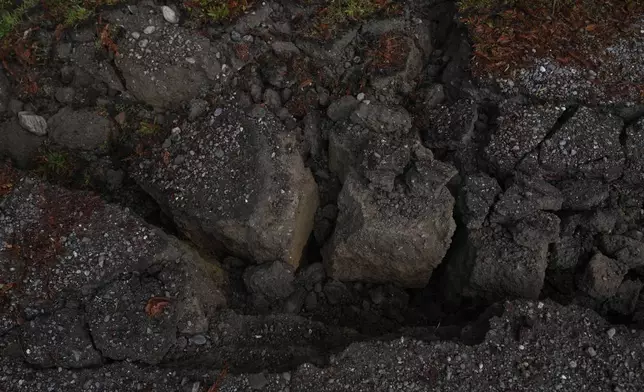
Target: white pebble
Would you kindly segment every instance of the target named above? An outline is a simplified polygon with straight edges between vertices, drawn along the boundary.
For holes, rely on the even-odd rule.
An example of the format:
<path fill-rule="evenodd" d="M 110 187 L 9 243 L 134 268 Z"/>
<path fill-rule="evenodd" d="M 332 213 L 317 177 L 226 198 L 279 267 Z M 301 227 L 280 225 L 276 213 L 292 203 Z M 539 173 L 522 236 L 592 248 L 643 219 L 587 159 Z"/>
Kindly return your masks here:
<path fill-rule="evenodd" d="M 156 29 L 156 27 L 154 26 L 148 26 L 143 30 L 144 34 L 153 34 Z"/>
<path fill-rule="evenodd" d="M 360 101 L 364 100 L 365 96 L 365 94 L 363 93 L 359 93 L 357 96 L 357 100 Z"/>
<path fill-rule="evenodd" d="M 171 23 L 175 24 L 179 22 L 179 19 L 175 11 L 171 8 L 167 6 L 162 6 L 162 11 L 164 19 L 168 22 Z"/>

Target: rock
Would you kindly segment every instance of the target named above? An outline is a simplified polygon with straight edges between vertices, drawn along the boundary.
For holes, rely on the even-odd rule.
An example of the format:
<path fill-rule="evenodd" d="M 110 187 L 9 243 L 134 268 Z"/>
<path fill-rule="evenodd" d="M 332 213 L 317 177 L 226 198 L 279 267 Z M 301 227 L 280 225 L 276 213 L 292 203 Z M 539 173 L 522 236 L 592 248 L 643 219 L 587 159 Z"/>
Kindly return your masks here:
<path fill-rule="evenodd" d="M 297 283 L 305 288 L 309 291 L 313 290 L 315 285 L 324 281 L 326 274 L 323 263 L 314 263 L 305 267 L 298 273 L 297 278 Z"/>
<path fill-rule="evenodd" d="M 191 121 L 193 121 L 205 113 L 208 108 L 208 102 L 204 100 L 200 99 L 194 99 L 190 101 L 190 105 L 188 119 Z"/>
<path fill-rule="evenodd" d="M 542 245 L 554 243 L 559 240 L 560 224 L 560 219 L 555 214 L 540 211 L 532 215 L 522 219 L 509 229 L 516 243 L 525 247 L 530 248 L 536 247 L 535 250 L 539 251 Z"/>
<path fill-rule="evenodd" d="M 50 137 L 58 144 L 73 149 L 90 150 L 105 149 L 110 140 L 113 130 L 110 120 L 100 115 L 89 109 L 74 110 L 68 107 L 62 109 L 49 119 Z"/>
<path fill-rule="evenodd" d="M 297 266 L 312 229 L 318 202 L 317 186 L 310 171 L 303 164 L 294 134 L 288 132 L 274 116 L 267 112 L 263 118 L 254 117 L 244 112 L 233 100 L 222 106 L 220 116 L 212 114 L 182 128 L 180 139 L 167 150 L 174 162 L 173 166 L 165 164 L 159 149 L 152 160 L 144 159 L 140 160 L 133 175 L 137 182 L 153 196 L 173 218 L 179 229 L 200 246 L 215 252 L 224 252 L 260 263 L 279 260 Z M 179 156 L 184 156 L 183 160 L 175 160 Z"/>
<path fill-rule="evenodd" d="M 258 373 L 254 374 L 251 374 L 247 376 L 249 387 L 254 390 L 259 390 L 263 389 L 267 384 L 268 386 L 268 381 L 264 374 L 262 373 Z"/>
<path fill-rule="evenodd" d="M 582 106 L 577 112 L 549 137 L 540 144 L 538 149 L 527 156 L 520 166 L 520 170 L 527 173 L 539 173 L 553 179 L 575 179 L 580 177 L 613 181 L 622 175 L 626 161 L 620 138 L 624 124 L 622 119 L 612 114 L 604 114 L 597 110 Z"/>
<path fill-rule="evenodd" d="M 583 274 L 580 278 L 578 284 L 581 290 L 585 292 L 594 299 L 602 301 L 613 297 L 617 292 L 627 272 L 627 270 L 615 260 L 605 256 L 600 253 L 596 253 L 589 262 Z"/>
<path fill-rule="evenodd" d="M 451 106 L 440 105 L 433 109 L 426 110 L 418 116 L 415 123 L 421 131 L 422 138 L 425 145 L 430 148 L 445 148 L 453 150 L 461 148 L 468 144 L 473 136 L 475 123 L 478 119 L 477 106 L 473 100 L 467 99 L 457 101 Z"/>
<path fill-rule="evenodd" d="M 331 171 L 337 174 L 341 181 L 344 181 L 349 172 L 354 171 L 370 180 L 377 187 L 390 192 L 393 188 L 395 178 L 403 173 L 410 160 L 412 148 L 416 142 L 413 135 L 409 134 L 398 137 L 394 135 L 380 135 L 359 125 L 346 124 L 345 122 L 336 124 L 329 134 L 329 167 Z"/>
<path fill-rule="evenodd" d="M 589 210 L 599 205 L 609 198 L 610 186 L 599 180 L 570 180 L 559 184 L 558 188 L 560 189 L 564 198 L 563 209 L 572 210 Z"/>
<path fill-rule="evenodd" d="M 351 121 L 364 126 L 375 132 L 385 134 L 389 133 L 404 134 L 408 133 L 412 125 L 411 115 L 402 107 L 389 107 L 385 105 L 377 104 L 368 104 L 362 101 L 358 106 L 356 110 L 351 114 Z"/>
<path fill-rule="evenodd" d="M 11 99 L 8 104 L 7 108 L 9 112 L 13 115 L 17 115 L 19 112 L 23 111 L 23 103 L 19 100 L 15 99 Z"/>
<path fill-rule="evenodd" d="M 326 112 L 328 117 L 333 121 L 339 121 L 348 118 L 351 114 L 357 107 L 359 103 L 356 98 L 350 95 L 346 95 L 331 103 L 328 107 Z"/>
<path fill-rule="evenodd" d="M 18 117 L 20 125 L 26 130 L 37 136 L 43 136 L 47 134 L 47 121 L 41 116 L 26 111 L 18 112 Z"/>
<path fill-rule="evenodd" d="M 179 22 L 179 18 L 175 11 L 170 7 L 168 6 L 162 6 L 161 8 L 163 16 L 166 21 L 170 23 L 175 24 Z"/>
<path fill-rule="evenodd" d="M 185 316 L 194 313 L 194 304 L 199 304 L 201 314 L 209 318 L 226 302 L 222 290 L 225 281 L 222 272 L 215 260 L 205 261 L 193 248 L 147 223 L 132 213 L 114 205 L 104 203 L 99 197 L 89 193 L 62 189 L 28 177 L 17 182 L 13 190 L 3 201 L 3 225 L 0 229 L 0 241 L 22 247 L 44 249 L 53 242 L 58 243 L 56 252 L 38 254 L 38 262 L 45 263 L 43 268 L 27 268 L 33 261 L 28 253 L 16 258 L 0 253 L 0 275 L 11 280 L 21 277 L 21 290 L 5 294 L 19 313 L 28 308 L 39 314 L 51 314 L 53 318 L 41 320 L 47 325 L 62 325 L 64 329 L 55 331 L 56 339 L 50 333 L 42 338 L 36 337 L 41 353 L 51 352 L 52 367 L 64 363 L 74 368 L 97 363 L 96 352 L 106 359 L 136 361 L 151 364 L 158 363 L 175 343 L 180 323 L 187 323 Z M 57 305 L 79 303 L 78 313 L 58 313 Z M 41 285 L 46 279 L 51 285 L 45 293 Z M 55 228 L 47 222 L 56 222 Z"/>
<path fill-rule="evenodd" d="M 222 64 L 221 50 L 207 38 L 177 24 L 179 15 L 168 6 L 163 6 L 163 18 L 167 19 L 172 15 L 170 24 L 164 23 L 158 9 L 149 5 L 142 5 L 141 12 L 136 14 L 123 13 L 116 10 L 106 15 L 109 21 L 124 27 L 126 35 L 139 31 L 150 25 L 154 25 L 156 29 L 154 33 L 139 40 L 132 38 L 119 40 L 119 55 L 115 57 L 114 64 L 120 72 L 129 92 L 137 99 L 155 107 L 167 107 L 178 108 L 186 101 L 200 97 L 204 93 L 209 92 L 213 86 L 223 83 L 231 72 L 231 64 Z"/>
<path fill-rule="evenodd" d="M 453 199 L 446 187 L 440 187 L 433 197 L 406 195 L 391 198 L 376 191 L 370 191 L 364 181 L 351 173 L 345 182 L 338 200 L 339 215 L 334 233 L 322 251 L 328 274 L 335 279 L 349 281 L 365 281 L 377 283 L 391 282 L 406 287 L 422 287 L 427 284 L 433 270 L 440 264 L 448 249 L 456 226 L 452 217 Z"/>
<path fill-rule="evenodd" d="M 0 112 L 3 112 L 7 110 L 7 106 L 11 97 L 11 89 L 9 81 L 5 74 L 3 69 L 0 69 Z"/>
<path fill-rule="evenodd" d="M 644 116 L 630 126 L 626 128 L 625 135 L 625 151 L 627 158 L 627 163 L 624 172 L 624 179 L 628 184 L 640 185 L 644 183 L 644 153 L 641 148 L 644 143 Z"/>
<path fill-rule="evenodd" d="M 498 128 L 491 137 L 488 145 L 485 149 L 488 159 L 497 173 L 503 175 L 511 173 L 524 157 L 534 150 L 552 129 L 565 111 L 565 107 L 548 104 L 531 106 L 521 105 L 509 100 L 501 103 L 499 107 Z"/>
<path fill-rule="evenodd" d="M 301 310 L 305 302 L 307 295 L 307 290 L 300 288 L 293 293 L 284 303 L 283 310 L 285 313 L 294 314 L 298 314 Z"/>
<path fill-rule="evenodd" d="M 279 92 L 278 92 L 273 89 L 269 88 L 264 91 L 263 97 L 263 101 L 269 109 L 276 111 L 280 108 L 282 104 L 281 99 Z"/>
<path fill-rule="evenodd" d="M 599 243 L 599 249 L 605 254 L 617 260 L 628 269 L 632 269 L 642 267 L 644 266 L 644 243 L 623 235 L 610 235 L 606 234 L 601 237 Z"/>
<path fill-rule="evenodd" d="M 72 102 L 74 98 L 75 91 L 73 88 L 69 87 L 63 87 L 56 89 L 55 97 L 57 101 L 61 103 L 66 104 L 72 103 Z"/>
<path fill-rule="evenodd" d="M 285 298 L 292 294 L 295 289 L 294 284 L 294 272 L 291 265 L 278 261 L 270 263 L 266 263 L 256 266 L 248 267 L 244 273 L 244 282 L 248 290 L 255 295 L 260 295 L 270 301 L 280 300 Z"/>
<path fill-rule="evenodd" d="M 451 259 L 447 260 L 446 278 L 449 293 L 488 300 L 496 300 L 502 298 L 513 297 L 530 298 L 535 299 L 539 297 L 544 281 L 548 264 L 548 242 L 535 243 L 528 247 L 517 244 L 507 230 L 496 225 L 478 230 L 473 230 L 468 233 L 467 242 L 451 255 Z"/>
<path fill-rule="evenodd" d="M 468 229 L 480 229 L 483 225 L 497 197 L 501 192 L 501 188 L 495 179 L 483 173 L 469 175 L 465 176 L 459 195 L 458 201 L 459 209 L 461 212 L 463 221 Z"/>
<path fill-rule="evenodd" d="M 625 279 L 620 285 L 615 295 L 608 300 L 608 305 L 609 309 L 623 315 L 631 315 L 635 311 L 640 295 L 642 289 L 644 285 L 641 281 L 637 280 Z"/>
<path fill-rule="evenodd" d="M 346 301 L 352 296 L 345 284 L 339 281 L 335 280 L 330 280 L 325 284 L 323 288 L 323 292 L 328 302 L 333 305 L 344 303 Z"/>
<path fill-rule="evenodd" d="M 312 311 L 316 309 L 318 304 L 316 292 L 309 292 L 306 297 L 304 305 L 306 310 L 308 311 Z"/>
<path fill-rule="evenodd" d="M 190 342 L 194 344 L 199 346 L 204 345 L 207 343 L 207 340 L 205 336 L 200 334 L 193 336 L 190 338 Z"/>
<path fill-rule="evenodd" d="M 143 33 L 147 35 L 155 33 L 156 27 L 151 25 L 152 26 L 147 26 L 143 31 Z M 165 18 L 165 13 L 164 16 Z"/>
<path fill-rule="evenodd" d="M 275 41 L 271 43 L 271 47 L 275 54 L 280 57 L 288 58 L 299 55 L 300 51 L 294 43 L 287 41 Z"/>
<path fill-rule="evenodd" d="M 547 182 L 539 179 L 520 176 L 515 179 L 515 183 L 508 188 L 500 197 L 498 201 L 494 206 L 492 214 L 490 216 L 490 221 L 496 223 L 507 223 L 530 215 L 537 211 L 557 211 L 561 209 L 563 202 L 563 197 L 558 189 Z"/>
<path fill-rule="evenodd" d="M 22 348 L 24 352 L 25 359 L 28 363 L 41 367 L 49 367 L 80 368 L 98 365 L 102 363 L 101 354 L 93 346 L 91 338 L 85 328 L 84 316 L 74 309 L 61 309 L 52 315 L 40 317 L 30 321 L 22 328 L 21 335 Z"/>
<path fill-rule="evenodd" d="M 11 158 L 19 168 L 29 168 L 34 162 L 39 153 L 39 148 L 46 138 L 37 136 L 21 127 L 17 119 L 12 119 L 0 125 L 0 154 Z"/>

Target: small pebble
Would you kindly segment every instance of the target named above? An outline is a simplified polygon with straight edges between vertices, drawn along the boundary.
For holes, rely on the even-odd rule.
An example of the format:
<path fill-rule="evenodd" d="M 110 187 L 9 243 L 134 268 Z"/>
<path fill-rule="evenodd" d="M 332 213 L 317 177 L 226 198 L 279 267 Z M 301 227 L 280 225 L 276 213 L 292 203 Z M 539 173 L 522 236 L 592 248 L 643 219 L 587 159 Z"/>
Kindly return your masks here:
<path fill-rule="evenodd" d="M 616 332 L 616 329 L 614 328 L 610 328 L 607 332 L 607 334 L 609 338 L 610 339 L 611 339 L 615 336 Z"/>
<path fill-rule="evenodd" d="M 190 339 L 191 342 L 196 345 L 202 345 L 206 344 L 207 341 L 204 335 L 199 334 L 192 337 Z"/>
<path fill-rule="evenodd" d="M 357 100 L 359 101 L 363 101 L 365 98 L 365 94 L 363 93 L 359 93 L 357 96 Z"/>
<path fill-rule="evenodd" d="M 147 35 L 154 33 L 154 32 L 156 29 L 156 27 L 154 26 L 148 26 L 143 30 L 144 34 L 149 34 Z"/>
<path fill-rule="evenodd" d="M 138 32 L 132 32 L 131 35 L 134 39 L 139 39 L 140 37 L 140 33 Z"/>
<path fill-rule="evenodd" d="M 587 349 L 587 353 L 592 357 L 595 357 L 597 354 L 596 350 L 592 347 L 590 347 Z"/>
<path fill-rule="evenodd" d="M 179 19 L 176 13 L 173 9 L 168 6 L 162 6 L 162 10 L 163 16 L 166 21 L 170 23 L 175 24 L 179 22 Z"/>

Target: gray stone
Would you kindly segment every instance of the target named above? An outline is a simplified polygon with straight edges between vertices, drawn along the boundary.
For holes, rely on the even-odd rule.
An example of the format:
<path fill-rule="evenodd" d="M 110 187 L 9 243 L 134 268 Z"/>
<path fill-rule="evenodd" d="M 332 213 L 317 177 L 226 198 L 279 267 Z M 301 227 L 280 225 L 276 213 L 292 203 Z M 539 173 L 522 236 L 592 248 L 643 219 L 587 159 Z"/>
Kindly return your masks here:
<path fill-rule="evenodd" d="M 270 110 L 276 111 L 280 108 L 282 104 L 281 99 L 279 92 L 278 92 L 273 89 L 269 88 L 264 91 L 263 97 L 263 101 Z"/>
<path fill-rule="evenodd" d="M 208 102 L 204 100 L 200 99 L 194 99 L 190 101 L 189 113 L 188 117 L 190 121 L 193 121 L 202 115 L 208 108 Z"/>
<path fill-rule="evenodd" d="M 27 111 L 23 111 L 18 113 L 18 117 L 20 125 L 26 130 L 38 136 L 43 136 L 47 134 L 47 121 L 43 117 Z"/>
<path fill-rule="evenodd" d="M 462 218 L 468 229 L 478 229 L 482 227 L 497 197 L 502 192 L 501 188 L 495 179 L 483 173 L 468 175 L 463 179 L 463 183 L 459 193 L 458 203 Z"/>
<path fill-rule="evenodd" d="M 72 103 L 73 99 L 74 99 L 75 91 L 73 88 L 69 87 L 63 87 L 56 89 L 55 97 L 57 101 L 61 103 L 66 104 Z"/>
<path fill-rule="evenodd" d="M 339 281 L 335 280 L 330 280 L 325 284 L 323 288 L 323 292 L 328 302 L 333 305 L 337 304 L 341 304 L 350 299 L 351 295 L 348 289 L 345 284 Z"/>
<path fill-rule="evenodd" d="M 141 159 L 135 167 L 134 179 L 166 209 L 182 231 L 201 247 L 217 252 L 225 251 L 235 256 L 261 263 L 279 260 L 297 266 L 312 229 L 318 202 L 317 186 L 309 169 L 305 168 L 297 146 L 295 135 L 286 131 L 282 124 L 268 111 L 261 119 L 248 114 L 241 109 L 235 99 L 222 103 L 220 116 L 211 114 L 181 129 L 181 138 L 167 150 L 172 157 L 184 155 L 184 159 L 171 167 L 159 159 Z M 154 156 L 162 157 L 159 150 Z"/>
<path fill-rule="evenodd" d="M 511 173 L 524 157 L 534 150 L 555 125 L 560 116 L 565 112 L 565 107 L 550 104 L 537 106 L 524 106 L 508 100 L 501 103 L 499 116 L 497 120 L 499 124 L 498 128 L 491 137 L 488 145 L 485 149 L 488 159 L 497 173 L 502 174 Z"/>
<path fill-rule="evenodd" d="M 642 289 L 644 285 L 641 281 L 637 280 L 626 279 L 621 283 L 614 296 L 608 300 L 608 305 L 609 309 L 623 315 L 631 315 L 635 311 L 640 295 Z"/>
<path fill-rule="evenodd" d="M 391 133 L 402 134 L 406 134 L 411 129 L 412 123 L 411 116 L 403 107 L 391 107 L 384 105 L 372 103 L 370 104 L 363 102 L 358 105 L 356 110 L 351 115 L 351 121 L 364 126 L 375 132 L 387 134 Z"/>
<path fill-rule="evenodd" d="M 528 248 L 513 241 L 509 231 L 496 225 L 478 230 L 473 230 L 468 233 L 467 243 L 455 251 L 447 262 L 447 268 L 446 275 L 448 291 L 457 296 L 463 295 L 467 297 L 480 298 L 487 300 L 496 300 L 509 297 L 538 298 L 542 289 L 548 265 L 548 243 L 544 241 L 532 244 Z"/>
<path fill-rule="evenodd" d="M 300 288 L 293 293 L 284 303 L 283 310 L 286 313 L 294 314 L 298 314 L 301 310 L 304 305 L 306 299 L 308 295 L 306 289 Z"/>
<path fill-rule="evenodd" d="M 622 235 L 612 235 L 606 234 L 601 237 L 599 243 L 599 249 L 605 254 L 617 260 L 623 265 L 629 269 L 632 269 L 644 266 L 644 243 L 630 237 Z"/>
<path fill-rule="evenodd" d="M 593 298 L 601 301 L 606 300 L 614 296 L 617 292 L 628 270 L 615 260 L 605 256 L 600 253 L 596 253 L 589 262 L 583 274 L 579 280 L 579 288 Z"/>
<path fill-rule="evenodd" d="M 49 121 L 50 135 L 53 141 L 60 145 L 73 149 L 90 150 L 105 149 L 112 135 L 113 127 L 109 119 L 100 115 L 89 109 L 74 110 L 68 107 L 62 109 L 55 115 L 51 117 Z"/>
<path fill-rule="evenodd" d="M 15 99 L 11 99 L 8 104 L 7 106 L 8 110 L 11 114 L 16 115 L 20 112 L 23 111 L 23 103 L 19 100 Z"/>
<path fill-rule="evenodd" d="M 3 201 L 3 225 L 0 229 L 0 242 L 12 241 L 19 246 L 41 246 L 38 241 L 60 241 L 60 251 L 50 256 L 41 253 L 39 260 L 49 263 L 50 267 L 26 270 L 15 269 L 16 259 L 0 253 L 0 274 L 8 280 L 22 276 L 21 285 L 25 291 L 10 293 L 10 299 L 22 308 L 33 308 L 35 312 L 55 315 L 50 319 L 41 319 L 46 325 L 61 325 L 63 329 L 56 328 L 55 339 L 50 335 L 36 338 L 40 353 L 50 353 L 49 358 L 33 359 L 39 363 L 44 361 L 56 366 L 82 367 L 97 363 L 95 350 L 106 359 L 136 361 L 151 364 L 158 363 L 175 344 L 180 323 L 200 323 L 197 319 L 188 320 L 197 303 L 204 317 L 212 317 L 225 302 L 222 290 L 224 279 L 223 272 L 215 260 L 206 261 L 190 246 L 148 224 L 136 215 L 115 205 L 107 204 L 94 194 L 58 188 L 31 178 L 24 178 L 16 183 L 12 191 Z M 78 305 L 78 318 L 70 313 L 60 313 L 48 304 Z M 11 234 L 21 232 L 26 223 L 34 233 L 49 230 L 50 235 L 41 239 L 30 235 L 26 237 Z M 51 285 L 46 293 L 40 288 L 46 279 Z M 52 220 L 58 223 L 56 230 L 46 229 Z M 22 263 L 30 261 L 21 257 Z"/>
<path fill-rule="evenodd" d="M 300 54 L 300 51 L 295 44 L 289 41 L 275 41 L 271 43 L 271 47 L 275 54 L 281 57 L 289 58 Z"/>
<path fill-rule="evenodd" d="M 536 178 L 529 178 L 524 176 L 520 176 L 515 179 L 515 183 L 508 188 L 500 197 L 494 206 L 492 214 L 490 216 L 490 221 L 496 223 L 506 223 L 526 217 L 538 211 L 556 211 L 561 210 L 564 198 L 558 189 L 547 182 Z"/>
<path fill-rule="evenodd" d="M 599 205 L 609 198 L 610 186 L 599 180 L 570 180 L 557 185 L 561 191 L 564 198 L 563 209 L 572 210 L 589 210 Z"/>
<path fill-rule="evenodd" d="M 268 386 L 268 381 L 264 374 L 262 373 L 258 373 L 254 374 L 251 374 L 247 376 L 249 387 L 254 390 L 259 390 L 263 389 L 267 384 Z"/>
<path fill-rule="evenodd" d="M 27 131 L 20 126 L 17 119 L 12 119 L 0 125 L 0 154 L 9 157 L 14 160 L 17 166 L 21 168 L 28 168 L 34 163 L 35 159 L 38 155 L 40 147 L 45 139 L 32 133 Z"/>
<path fill-rule="evenodd" d="M 163 16 L 166 21 L 170 23 L 175 24 L 179 22 L 179 18 L 177 14 L 171 7 L 167 6 L 162 6 L 161 8 Z"/>
<path fill-rule="evenodd" d="M 314 286 L 324 281 L 326 274 L 323 263 L 314 263 L 305 267 L 300 270 L 297 276 L 297 283 L 305 288 L 310 291 L 313 290 Z"/>
<path fill-rule="evenodd" d="M 101 354 L 93 346 L 91 338 L 85 328 L 85 321 L 82 315 L 72 309 L 63 309 L 52 315 L 40 317 L 28 322 L 21 331 L 21 338 L 25 359 L 28 363 L 41 367 L 51 367 L 58 366 L 68 368 L 80 368 L 98 365 L 102 363 Z"/>
<path fill-rule="evenodd" d="M 520 220 L 509 229 L 513 236 L 515 242 L 518 244 L 528 248 L 533 248 L 538 252 L 543 244 L 550 244 L 559 241 L 560 223 L 560 219 L 555 214 L 540 211 L 532 215 Z"/>
<path fill-rule="evenodd" d="M 312 311 L 316 309 L 318 304 L 316 292 L 309 292 L 306 297 L 304 305 L 306 310 L 308 311 Z"/>
<path fill-rule="evenodd" d="M 428 147 L 433 148 L 445 148 L 454 150 L 465 147 L 471 141 L 474 131 L 474 126 L 478 116 L 476 103 L 470 99 L 465 99 L 455 102 L 452 106 L 439 105 L 433 109 L 424 110 L 416 120 L 416 123 L 420 129 L 424 144 Z"/>
<path fill-rule="evenodd" d="M 350 95 L 346 95 L 331 103 L 327 109 L 327 116 L 333 121 L 337 121 L 348 118 L 351 114 L 357 107 L 359 103 L 356 98 Z"/>
<path fill-rule="evenodd" d="M 204 345 L 207 343 L 207 340 L 205 336 L 200 334 L 193 336 L 190 338 L 190 342 L 194 344 L 199 346 Z"/>
<path fill-rule="evenodd" d="M 422 287 L 426 285 L 434 269 L 440 264 L 448 249 L 456 226 L 452 217 L 454 200 L 445 186 L 441 186 L 432 197 L 407 195 L 392 198 L 370 190 L 363 181 L 354 174 L 350 174 L 345 183 L 338 200 L 339 214 L 335 231 L 323 251 L 323 255 L 329 275 L 336 279 L 347 281 L 365 281 L 377 283 L 393 282 L 405 287 Z"/>
<path fill-rule="evenodd" d="M 291 265 L 280 261 L 276 261 L 271 263 L 265 263 L 255 266 L 248 267 L 244 273 L 244 281 L 247 288 L 252 294 L 261 296 L 270 301 L 280 300 L 287 297 L 292 294 L 295 289 L 294 284 L 294 271 Z"/>

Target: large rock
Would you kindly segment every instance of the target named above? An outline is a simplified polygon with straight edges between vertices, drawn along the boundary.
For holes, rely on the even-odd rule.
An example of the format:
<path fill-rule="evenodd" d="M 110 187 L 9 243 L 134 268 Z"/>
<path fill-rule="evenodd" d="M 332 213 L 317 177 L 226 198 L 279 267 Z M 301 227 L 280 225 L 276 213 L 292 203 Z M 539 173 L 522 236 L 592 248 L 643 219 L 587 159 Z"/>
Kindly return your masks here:
<path fill-rule="evenodd" d="M 477 106 L 473 100 L 467 99 L 463 99 L 458 101 L 451 106 L 439 105 L 420 114 L 416 119 L 416 124 L 421 131 L 424 144 L 430 148 L 449 149 L 455 150 L 463 147 L 469 143 L 474 135 L 475 123 L 478 119 Z"/>
<path fill-rule="evenodd" d="M 315 212 L 318 204 L 317 186 L 309 170 L 304 167 L 294 135 L 287 132 L 278 120 L 258 106 L 250 115 L 239 108 L 235 101 L 229 101 L 222 107 L 216 109 L 199 121 L 176 133 L 170 148 L 155 151 L 152 159 L 139 161 L 134 177 L 169 213 L 182 231 L 199 245 L 216 252 L 225 251 L 260 262 L 282 260 L 297 267 L 304 247 L 312 231 Z"/>
<path fill-rule="evenodd" d="M 524 157 L 537 148 L 542 141 L 554 127 L 561 116 L 565 111 L 565 107 L 552 105 L 531 106 L 523 105 L 510 101 L 503 101 L 499 107 L 498 127 L 491 137 L 488 145 L 485 149 L 487 157 L 495 171 L 500 174 L 506 174 L 511 173 Z"/>
<path fill-rule="evenodd" d="M 405 168 L 411 157 L 412 147 L 414 147 L 415 141 L 412 135 L 386 135 L 380 134 L 361 125 L 343 123 L 336 124 L 329 134 L 329 168 L 343 181 L 352 170 L 368 179 L 377 187 L 389 191 L 393 189 L 395 178 L 403 173 Z"/>
<path fill-rule="evenodd" d="M 469 175 L 464 178 L 462 186 L 460 190 L 458 203 L 462 218 L 468 229 L 478 229 L 482 227 L 499 193 L 501 193 L 501 188 L 495 179 L 483 173 L 476 173 L 478 174 Z"/>
<path fill-rule="evenodd" d="M 41 366 L 83 367 L 100 363 L 103 358 L 158 363 L 175 343 L 178 335 L 190 325 L 204 325 L 204 318 L 212 317 L 225 302 L 222 290 L 225 281 L 218 263 L 206 261 L 191 247 L 153 227 L 124 209 L 105 203 L 96 195 L 60 189 L 27 177 L 19 180 L 0 206 L 0 243 L 5 244 L 0 256 L 0 273 L 3 283 L 19 282 L 19 289 L 5 288 L 0 316 L 0 335 L 11 330 L 19 332 L 22 336 L 24 356 L 32 363 Z M 17 322 L 21 318 L 28 322 L 21 327 Z"/>
<path fill-rule="evenodd" d="M 547 255 L 549 242 L 545 240 L 531 243 L 529 247 L 518 244 L 508 229 L 495 225 L 479 230 L 474 230 L 468 233 L 467 242 L 457 248 L 447 263 L 448 294 L 458 296 L 463 295 L 467 297 L 495 300 L 509 297 L 532 298 L 538 298 L 542 288 L 548 263 Z M 514 236 L 520 234 L 515 232 Z"/>
<path fill-rule="evenodd" d="M 25 168 L 33 164 L 38 154 L 39 149 L 45 139 L 30 132 L 21 127 L 17 119 L 13 119 L 0 124 L 0 154 L 9 157 L 15 161 L 18 167 Z"/>
<path fill-rule="evenodd" d="M 421 287 L 426 285 L 434 269 L 440 264 L 448 249 L 456 226 L 452 216 L 454 200 L 444 184 L 439 184 L 430 192 L 409 195 L 371 191 L 364 180 L 352 173 L 347 178 L 338 200 L 339 214 L 335 232 L 323 250 L 323 255 L 329 275 L 334 278 L 346 281 L 392 282 L 407 287 Z"/>
<path fill-rule="evenodd" d="M 590 296 L 597 300 L 603 301 L 608 299 L 616 294 L 628 270 L 617 261 L 598 253 L 592 257 L 579 281 L 580 288 Z"/>
<path fill-rule="evenodd" d="M 509 223 L 531 215 L 539 210 L 556 211 L 561 209 L 564 200 L 562 194 L 556 187 L 541 179 L 522 176 L 517 176 L 514 182 L 499 198 L 495 204 L 490 217 L 490 221 L 494 223 Z"/>
<path fill-rule="evenodd" d="M 106 16 L 110 21 L 125 28 L 124 38 L 118 41 L 119 52 L 115 60 L 116 67 L 120 70 L 128 91 L 138 99 L 156 107 L 177 106 L 182 102 L 196 97 L 202 92 L 206 91 L 222 75 L 222 51 L 214 47 L 205 36 L 195 34 L 180 26 L 165 21 L 160 8 L 141 5 L 136 13 L 132 14 L 123 10 L 116 10 Z M 144 34 L 144 30 L 151 26 L 155 27 L 150 34 Z M 220 52 L 219 58 L 215 55 Z"/>
<path fill-rule="evenodd" d="M 612 181 L 619 178 L 623 173 L 626 159 L 620 139 L 624 125 L 623 120 L 615 115 L 586 107 L 581 107 L 559 127 L 552 128 L 554 132 L 543 139 L 535 150 L 526 155 L 523 161 L 519 164 L 518 169 L 532 175 L 539 173 L 546 178 L 562 180 L 580 178 L 599 179 L 607 181 Z"/>
<path fill-rule="evenodd" d="M 71 149 L 92 150 L 101 149 L 105 150 L 107 147 L 113 132 L 113 128 L 109 119 L 94 112 L 88 109 L 76 110 L 67 107 L 62 109 L 55 115 L 49 118 L 50 136 L 54 142 L 60 145 Z"/>

